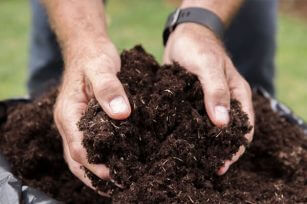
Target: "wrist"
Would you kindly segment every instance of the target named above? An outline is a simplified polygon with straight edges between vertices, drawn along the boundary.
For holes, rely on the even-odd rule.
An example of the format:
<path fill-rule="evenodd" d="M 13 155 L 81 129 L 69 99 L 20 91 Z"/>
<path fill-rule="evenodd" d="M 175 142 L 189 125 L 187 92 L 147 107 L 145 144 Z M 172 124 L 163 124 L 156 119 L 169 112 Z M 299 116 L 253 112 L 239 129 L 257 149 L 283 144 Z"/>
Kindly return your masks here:
<path fill-rule="evenodd" d="M 102 36 L 98 38 L 88 38 L 84 37 L 76 39 L 72 39 L 66 43 L 62 50 L 63 52 L 64 60 L 65 64 L 69 64 L 73 61 L 78 60 L 95 58 L 101 55 L 103 55 L 102 54 L 104 50 L 114 46 L 110 39 L 106 36 Z"/>
<path fill-rule="evenodd" d="M 206 33 L 207 32 L 210 36 L 210 34 L 214 34 L 214 35 L 222 40 L 223 39 L 224 31 L 224 27 L 223 23 L 219 17 L 214 13 L 211 11 L 207 9 L 196 7 L 187 7 L 189 8 L 181 9 L 177 9 L 171 14 L 169 16 L 163 32 L 163 41 L 164 45 L 165 45 L 171 33 L 175 30 L 182 30 L 176 27 L 187 28 L 182 31 L 184 32 L 192 30 L 199 30 Z M 190 24 L 186 26 L 181 26 L 181 24 Z M 192 24 L 198 24 L 202 26 L 202 27 L 194 25 Z M 201 28 L 205 26 L 205 29 Z"/>
<path fill-rule="evenodd" d="M 192 23 L 185 23 L 177 26 L 175 30 L 171 33 L 169 37 L 169 41 L 178 41 L 180 37 L 181 38 L 186 38 L 193 39 L 201 43 L 206 43 L 207 45 L 212 43 L 221 45 L 222 47 L 222 42 L 216 35 L 213 31 L 206 27 L 198 24 Z"/>
<path fill-rule="evenodd" d="M 57 34 L 62 50 L 64 61 L 69 60 L 73 56 L 80 57 L 84 55 L 83 53 L 93 54 L 101 52 L 103 46 L 112 43 L 107 33 L 107 28 L 103 19 L 103 23 L 101 25 L 94 28 L 92 24 L 85 22 L 79 22 L 80 26 L 69 26 L 65 32 L 61 32 Z"/>
<path fill-rule="evenodd" d="M 187 23 L 179 24 L 176 28 L 171 35 L 173 34 L 178 35 L 182 34 L 185 35 L 199 35 L 206 36 L 207 39 L 217 40 L 218 39 L 215 34 L 212 30 L 202 25 L 194 23 L 190 22 L 192 23 Z"/>

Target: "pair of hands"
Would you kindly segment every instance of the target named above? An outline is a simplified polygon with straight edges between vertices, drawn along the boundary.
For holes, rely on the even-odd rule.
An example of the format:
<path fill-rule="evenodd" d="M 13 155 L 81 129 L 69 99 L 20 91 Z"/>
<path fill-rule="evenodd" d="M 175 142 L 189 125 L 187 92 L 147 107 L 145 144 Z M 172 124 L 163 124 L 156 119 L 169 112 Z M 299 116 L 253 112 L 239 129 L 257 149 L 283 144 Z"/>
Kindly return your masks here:
<path fill-rule="evenodd" d="M 120 82 L 115 74 L 120 71 L 120 58 L 115 47 L 110 40 L 106 39 L 102 45 L 103 50 L 84 50 L 78 55 L 70 56 L 65 59 L 65 71 L 62 85 L 55 108 L 54 114 L 54 118 L 63 140 L 64 156 L 72 173 L 89 186 L 92 187 L 89 179 L 85 177 L 84 170 L 79 167 L 83 166 L 102 179 L 110 179 L 109 170 L 104 164 L 95 165 L 87 162 L 86 151 L 82 145 L 82 139 L 83 137 L 76 124 L 85 110 L 88 102 L 91 97 L 95 96 L 102 108 L 111 118 L 118 119 L 125 119 L 130 115 L 131 111 L 128 99 Z M 204 27 L 196 24 L 189 23 L 179 25 L 171 35 L 166 46 L 164 56 L 164 63 L 168 64 L 175 61 L 193 73 L 197 75 L 202 85 L 205 97 L 205 107 L 212 122 L 216 125 L 221 127 L 227 125 L 229 120 L 230 98 L 237 98 L 242 104 L 243 110 L 248 114 L 251 124 L 254 125 L 254 116 L 251 98 L 251 91 L 248 84 L 237 71 L 231 61 L 224 49 L 222 44 L 214 35 L 211 31 Z M 216 174 L 221 175 L 225 173 L 232 163 L 236 162 L 246 149 L 242 146 L 232 159 L 225 162 L 224 166 Z M 252 141 L 253 131 L 246 136 L 249 142 Z"/>

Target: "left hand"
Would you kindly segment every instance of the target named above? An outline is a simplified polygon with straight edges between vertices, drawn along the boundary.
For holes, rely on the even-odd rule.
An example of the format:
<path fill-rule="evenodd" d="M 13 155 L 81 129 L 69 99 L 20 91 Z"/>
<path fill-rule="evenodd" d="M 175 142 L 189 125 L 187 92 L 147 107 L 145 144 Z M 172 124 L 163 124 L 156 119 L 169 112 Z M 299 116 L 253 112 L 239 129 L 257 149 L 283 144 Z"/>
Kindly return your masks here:
<path fill-rule="evenodd" d="M 231 60 L 228 56 L 220 40 L 216 38 L 212 31 L 203 26 L 192 23 L 179 24 L 175 30 L 170 36 L 167 43 L 164 54 L 164 63 L 169 64 L 176 62 L 187 69 L 189 71 L 197 75 L 202 85 L 205 97 L 205 107 L 211 121 L 217 126 L 222 127 L 227 125 L 229 121 L 230 98 L 234 98 L 241 102 L 243 111 L 247 113 L 249 118 L 250 124 L 254 127 L 254 115 L 251 96 L 251 90 L 249 85 L 238 72 L 234 66 Z M 241 146 L 236 154 L 229 160 L 225 161 L 224 165 L 218 170 L 217 175 L 223 175 L 229 169 L 230 165 L 237 161 L 244 152 L 246 147 Z M 253 130 L 245 136 L 250 143 L 252 140 L 253 134 Z"/>

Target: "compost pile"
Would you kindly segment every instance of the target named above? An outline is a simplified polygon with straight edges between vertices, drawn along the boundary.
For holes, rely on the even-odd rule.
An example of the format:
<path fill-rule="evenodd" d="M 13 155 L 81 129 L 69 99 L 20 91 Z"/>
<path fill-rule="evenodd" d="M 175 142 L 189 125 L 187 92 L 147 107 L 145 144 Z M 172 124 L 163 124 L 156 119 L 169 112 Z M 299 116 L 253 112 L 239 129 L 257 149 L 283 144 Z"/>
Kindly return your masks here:
<path fill-rule="evenodd" d="M 87 171 L 87 175 L 97 189 L 111 192 L 113 203 L 259 203 L 307 203 L 307 140 L 301 129 L 276 113 L 272 110 L 269 100 L 254 92 L 253 96 L 256 118 L 254 141 L 240 160 L 232 166 L 226 175 L 220 177 L 215 175 L 215 171 L 238 150 L 239 146 L 247 144 L 244 135 L 251 130 L 246 114 L 242 112 L 240 103 L 235 100 L 231 102 L 231 120 L 229 126 L 222 128 L 215 127 L 209 120 L 204 108 L 201 87 L 196 77 L 188 73 L 178 65 L 160 67 L 157 62 L 140 47 L 132 49 L 121 54 L 122 70 L 118 75 L 127 93 L 133 110 L 132 114 L 127 120 L 117 121 L 108 118 L 94 99 L 90 100 L 88 109 L 78 124 L 84 135 L 83 145 L 87 148 L 88 158 L 91 163 L 105 163 L 111 170 L 112 182 L 102 181 Z M 12 165 L 14 173 L 26 184 L 41 190 L 56 199 L 68 203 L 104 203 L 112 201 L 99 197 L 96 193 L 85 186 L 72 175 L 64 161 L 61 140 L 53 121 L 52 112 L 57 92 L 54 89 L 31 103 L 10 106 L 7 119 L 0 127 L 0 149 Z M 119 188 L 113 184 L 114 180 L 124 188 Z"/>

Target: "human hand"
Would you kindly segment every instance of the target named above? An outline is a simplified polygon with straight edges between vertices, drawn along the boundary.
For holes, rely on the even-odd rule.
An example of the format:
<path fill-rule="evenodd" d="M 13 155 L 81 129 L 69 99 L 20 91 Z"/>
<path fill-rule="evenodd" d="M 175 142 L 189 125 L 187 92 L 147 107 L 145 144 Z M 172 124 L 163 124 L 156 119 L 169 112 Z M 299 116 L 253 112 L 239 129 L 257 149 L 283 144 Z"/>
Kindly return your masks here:
<path fill-rule="evenodd" d="M 254 115 L 251 97 L 251 90 L 249 85 L 238 72 L 224 49 L 221 41 L 215 37 L 212 31 L 201 25 L 190 23 L 178 25 L 175 31 L 170 35 L 165 49 L 163 62 L 167 64 L 174 62 L 178 63 L 189 71 L 197 75 L 202 85 L 205 97 L 205 107 L 209 117 L 214 124 L 219 127 L 227 126 L 229 120 L 230 98 L 234 98 L 240 101 L 244 112 L 248 114 L 249 120 L 252 126 L 254 126 Z M 237 161 L 244 152 L 246 147 L 241 146 L 236 154 L 229 160 L 225 161 L 224 165 L 218 170 L 217 175 L 223 175 L 229 169 L 230 165 Z M 252 140 L 253 134 L 253 130 L 245 136 L 250 143 Z"/>
<path fill-rule="evenodd" d="M 78 129 L 77 124 L 87 107 L 88 102 L 91 97 L 95 96 L 104 111 L 113 119 L 126 119 L 130 114 L 131 110 L 128 99 L 122 86 L 116 75 L 120 68 L 120 58 L 114 45 L 108 40 L 104 40 L 100 45 L 101 49 L 99 49 L 97 44 L 89 45 L 82 47 L 73 47 L 68 52 L 66 49 L 65 62 L 65 69 L 62 86 L 61 86 L 55 107 L 54 114 L 54 119 L 63 141 L 64 155 L 71 172 L 87 185 L 92 188 L 91 182 L 85 175 L 84 169 L 80 167 L 86 168 L 99 177 L 106 180 L 110 177 L 108 168 L 102 164 L 90 164 L 87 159 L 87 154 L 82 144 L 83 135 Z"/>

